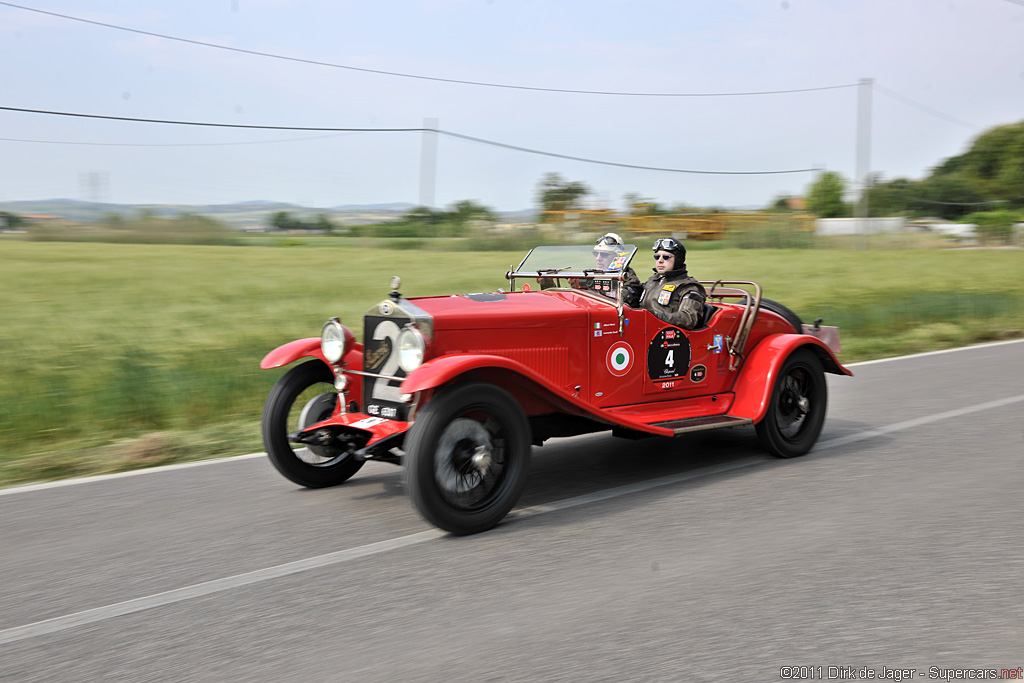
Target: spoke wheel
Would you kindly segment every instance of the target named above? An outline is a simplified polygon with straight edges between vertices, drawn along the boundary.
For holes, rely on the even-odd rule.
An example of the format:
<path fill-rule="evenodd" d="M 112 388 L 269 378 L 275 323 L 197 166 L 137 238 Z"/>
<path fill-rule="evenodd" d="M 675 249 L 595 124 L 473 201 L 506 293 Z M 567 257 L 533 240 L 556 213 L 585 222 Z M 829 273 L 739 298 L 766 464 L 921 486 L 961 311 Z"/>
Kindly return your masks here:
<path fill-rule="evenodd" d="M 421 410 L 408 434 L 405 459 L 407 488 L 414 505 L 427 520 L 444 530 L 461 535 L 481 532 L 498 524 L 517 502 L 526 480 L 530 454 L 529 424 L 515 399 L 502 389 L 485 383 L 468 383 L 453 386 L 439 393 Z"/>
<path fill-rule="evenodd" d="M 758 437 L 764 447 L 778 457 L 788 458 L 802 455 L 809 451 L 819 436 L 823 425 L 827 404 L 827 391 L 822 364 L 814 353 L 806 349 L 799 349 L 789 356 L 783 364 L 776 380 L 767 414 L 756 426 Z"/>
<path fill-rule="evenodd" d="M 333 384 L 333 372 L 321 361 L 310 361 L 289 370 L 273 387 L 265 405 L 262 421 L 262 435 L 269 458 L 276 469 L 292 482 L 311 488 L 333 486 L 344 482 L 360 469 L 363 463 L 356 460 L 340 448 L 317 446 L 302 446 L 289 442 L 288 435 L 330 417 L 337 406 L 337 394 Z"/>

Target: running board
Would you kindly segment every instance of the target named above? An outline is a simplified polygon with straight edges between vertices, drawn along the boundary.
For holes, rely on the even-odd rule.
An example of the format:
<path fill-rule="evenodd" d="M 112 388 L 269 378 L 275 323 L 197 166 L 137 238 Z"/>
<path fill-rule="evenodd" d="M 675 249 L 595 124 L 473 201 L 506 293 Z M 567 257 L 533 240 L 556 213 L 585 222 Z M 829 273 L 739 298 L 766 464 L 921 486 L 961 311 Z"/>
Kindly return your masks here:
<path fill-rule="evenodd" d="M 676 436 L 684 433 L 698 431 L 752 424 L 753 419 L 722 415 L 689 418 L 655 423 L 651 425 L 672 430 Z"/>

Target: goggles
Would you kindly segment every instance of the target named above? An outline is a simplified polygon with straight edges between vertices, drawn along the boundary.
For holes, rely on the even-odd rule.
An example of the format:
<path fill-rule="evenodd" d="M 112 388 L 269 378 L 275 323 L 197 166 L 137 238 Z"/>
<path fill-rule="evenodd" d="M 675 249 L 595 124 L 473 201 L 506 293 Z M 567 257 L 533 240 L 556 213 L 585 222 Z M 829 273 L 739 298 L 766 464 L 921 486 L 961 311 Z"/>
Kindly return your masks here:
<path fill-rule="evenodd" d="M 674 236 L 669 238 L 660 238 L 656 240 L 653 247 L 653 251 L 658 251 L 660 250 L 676 252 L 684 250 L 683 246 Z"/>
<path fill-rule="evenodd" d="M 596 246 L 618 246 L 621 244 L 612 237 L 605 235 L 606 236 L 599 237 L 595 243 Z"/>

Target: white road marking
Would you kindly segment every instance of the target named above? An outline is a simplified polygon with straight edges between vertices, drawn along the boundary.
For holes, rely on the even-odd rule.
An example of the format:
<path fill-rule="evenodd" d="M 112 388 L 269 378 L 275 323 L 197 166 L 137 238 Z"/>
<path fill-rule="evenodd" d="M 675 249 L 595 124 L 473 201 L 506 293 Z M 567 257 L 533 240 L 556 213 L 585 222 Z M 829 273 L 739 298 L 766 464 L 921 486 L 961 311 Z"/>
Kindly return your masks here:
<path fill-rule="evenodd" d="M 815 446 L 815 450 L 834 448 L 923 425 L 946 420 L 978 412 L 994 409 L 1024 401 L 1024 394 L 1006 398 L 913 419 L 843 437 L 839 437 L 820 442 Z"/>
<path fill-rule="evenodd" d="M 348 561 L 420 543 L 443 536 L 444 532 L 435 529 L 362 546 L 211 581 L 33 623 L 0 631 L 0 645 L 60 631 L 194 598 L 214 594 L 235 588 Z"/>
<path fill-rule="evenodd" d="M 0 630 L 0 645 L 63 631 L 76 627 L 257 583 L 418 544 L 445 536 L 445 532 L 434 529 L 215 580 L 8 629 Z M 585 495 L 514 511 L 509 515 L 509 519 L 524 519 L 643 491 L 739 469 L 774 460 L 766 457 L 749 457 L 726 464 L 704 467 L 679 475 L 673 475 L 604 490 Z M 1024 394 L 909 420 L 884 427 L 826 441 L 816 445 L 814 452 L 835 448 L 924 425 L 973 413 L 991 410 L 1024 401 Z"/>
<path fill-rule="evenodd" d="M 179 463 L 117 473 L 72 478 L 60 480 L 21 485 L 8 488 L 0 489 L 0 496 L 62 487 L 95 482 L 105 481 L 162 472 L 173 470 L 190 468 L 239 460 L 265 457 L 267 453 L 254 453 L 244 455 Z"/>
<path fill-rule="evenodd" d="M 21 485 L 0 489 L 0 496 L 95 482 L 162 472 L 172 470 L 226 463 L 231 461 L 263 457 L 267 454 L 262 452 L 229 457 L 174 464 L 105 475 L 98 475 Z M 845 367 L 855 367 L 874 364 L 985 348 L 1024 342 L 1023 338 L 942 350 L 845 364 Z"/>
<path fill-rule="evenodd" d="M 992 342 L 962 347 L 898 356 L 858 362 L 845 365 L 847 367 L 854 367 L 888 362 L 918 358 L 937 355 L 941 355 L 963 351 L 980 349 L 1024 342 L 1024 339 L 1013 339 L 1004 341 Z"/>

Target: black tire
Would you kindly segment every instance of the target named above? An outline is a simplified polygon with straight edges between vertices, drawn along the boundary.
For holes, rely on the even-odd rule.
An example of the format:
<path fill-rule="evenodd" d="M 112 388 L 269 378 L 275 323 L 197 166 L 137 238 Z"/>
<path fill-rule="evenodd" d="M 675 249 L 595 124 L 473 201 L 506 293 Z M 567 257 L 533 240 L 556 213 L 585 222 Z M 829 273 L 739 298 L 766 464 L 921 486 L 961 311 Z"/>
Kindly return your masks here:
<path fill-rule="evenodd" d="M 404 461 L 407 490 L 414 505 L 426 520 L 440 528 L 457 535 L 467 535 L 484 531 L 497 525 L 518 501 L 527 478 L 530 456 L 530 428 L 524 413 L 514 398 L 503 389 L 486 383 L 464 383 L 447 388 L 431 399 L 418 415 L 407 436 Z"/>
<path fill-rule="evenodd" d="M 333 384 L 333 371 L 320 360 L 313 360 L 293 368 L 279 379 L 268 396 L 262 416 L 262 433 L 265 448 L 272 464 L 285 477 L 295 483 L 310 488 L 320 488 L 338 485 L 347 480 L 361 468 L 363 463 L 340 449 L 312 446 L 295 449 L 288 439 L 288 434 L 325 419 L 332 414 L 337 400 L 337 394 Z"/>
<path fill-rule="evenodd" d="M 760 301 L 760 307 L 761 309 L 770 311 L 779 315 L 792 325 L 796 333 L 803 333 L 802 320 L 795 313 L 780 303 L 763 297 Z"/>
<path fill-rule="evenodd" d="M 783 363 L 774 387 L 766 416 L 756 426 L 756 432 L 763 447 L 777 457 L 786 458 L 801 456 L 808 452 L 817 440 L 823 425 L 827 404 L 827 390 L 822 363 L 814 352 L 805 348 L 796 350 Z"/>

